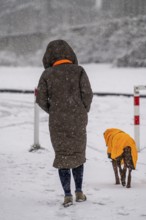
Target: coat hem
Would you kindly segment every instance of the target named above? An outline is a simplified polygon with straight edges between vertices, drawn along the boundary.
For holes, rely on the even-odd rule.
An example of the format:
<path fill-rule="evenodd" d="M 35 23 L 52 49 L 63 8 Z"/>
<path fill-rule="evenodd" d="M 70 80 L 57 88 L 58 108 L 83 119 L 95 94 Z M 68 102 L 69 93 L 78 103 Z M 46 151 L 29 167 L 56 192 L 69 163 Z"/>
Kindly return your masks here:
<path fill-rule="evenodd" d="M 59 166 L 54 163 L 53 162 L 53 167 L 57 169 L 71 169 L 76 168 L 80 166 L 86 162 L 86 158 L 83 162 L 77 164 L 71 165 L 67 164 L 69 165 L 61 165 L 63 166 L 59 165 Z"/>

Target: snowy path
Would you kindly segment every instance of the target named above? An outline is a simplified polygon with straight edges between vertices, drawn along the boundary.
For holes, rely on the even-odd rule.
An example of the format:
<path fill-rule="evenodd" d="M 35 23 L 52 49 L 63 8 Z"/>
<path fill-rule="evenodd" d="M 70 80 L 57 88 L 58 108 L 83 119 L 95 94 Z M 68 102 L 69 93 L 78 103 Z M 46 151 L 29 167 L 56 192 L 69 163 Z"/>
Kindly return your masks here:
<path fill-rule="evenodd" d="M 80 204 L 76 203 L 71 207 L 64 209 L 61 205 L 63 198 L 63 193 L 60 184 L 57 172 L 52 166 L 54 155 L 49 138 L 48 125 L 48 117 L 44 112 L 40 111 L 40 143 L 46 149 L 33 153 L 27 152 L 33 142 L 33 95 L 13 94 L 0 94 L 0 140 L 1 138 L 0 152 L 0 220 L 41 220 L 39 219 L 47 220 L 75 220 L 82 219 L 87 220 L 98 219 L 103 220 L 107 219 L 114 220 L 142 220 L 146 218 L 145 204 L 146 202 L 146 141 L 144 132 L 142 132 L 142 150 L 139 156 L 137 170 L 132 172 L 132 188 L 128 189 L 114 185 L 114 177 L 110 161 L 107 159 L 105 144 L 103 138 L 103 132 L 110 127 L 118 127 L 124 130 L 133 136 L 133 99 L 124 97 L 94 97 L 91 111 L 89 115 L 88 136 L 87 161 L 85 165 L 84 190 L 88 198 L 87 202 Z M 143 124 L 142 127 L 146 131 L 146 116 L 145 112 L 146 106 L 146 99 L 142 99 L 142 105 L 141 112 Z M 74 190 L 74 185 L 72 180 L 72 194 Z"/>

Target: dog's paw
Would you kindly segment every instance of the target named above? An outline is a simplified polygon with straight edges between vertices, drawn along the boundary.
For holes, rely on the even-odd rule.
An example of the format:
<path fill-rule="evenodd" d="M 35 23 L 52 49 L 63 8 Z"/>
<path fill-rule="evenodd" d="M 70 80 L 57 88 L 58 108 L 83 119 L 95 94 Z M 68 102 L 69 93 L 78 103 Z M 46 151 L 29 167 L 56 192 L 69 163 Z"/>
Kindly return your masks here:
<path fill-rule="evenodd" d="M 126 184 L 123 180 L 122 183 L 123 188 Z"/>
<path fill-rule="evenodd" d="M 116 185 L 120 184 L 120 181 L 116 181 L 115 185 L 116 183 Z"/>
<path fill-rule="evenodd" d="M 128 183 L 126 187 L 127 188 L 131 188 L 131 187 Z"/>

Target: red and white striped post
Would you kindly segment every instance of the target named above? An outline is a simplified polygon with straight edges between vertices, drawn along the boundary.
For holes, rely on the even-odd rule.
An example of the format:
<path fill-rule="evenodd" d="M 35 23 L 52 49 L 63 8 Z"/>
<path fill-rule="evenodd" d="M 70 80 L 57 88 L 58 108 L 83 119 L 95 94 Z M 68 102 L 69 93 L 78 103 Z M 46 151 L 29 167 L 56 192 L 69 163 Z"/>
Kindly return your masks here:
<path fill-rule="evenodd" d="M 34 102 L 34 143 L 31 147 L 29 151 L 31 152 L 32 151 L 40 149 L 41 147 L 39 143 L 39 107 L 37 103 L 36 104 L 37 90 L 36 88 L 34 91 L 34 99 L 35 97 Z"/>
<path fill-rule="evenodd" d="M 139 111 L 140 107 L 140 90 L 145 90 L 146 88 L 146 86 L 141 85 L 139 86 L 134 86 L 134 134 L 136 145 L 139 152 L 140 150 L 140 109 Z"/>
<path fill-rule="evenodd" d="M 140 122 L 139 107 L 140 101 L 139 88 L 135 86 L 134 89 L 134 134 L 136 145 L 139 152 L 140 150 L 140 146 L 139 148 L 140 144 Z"/>

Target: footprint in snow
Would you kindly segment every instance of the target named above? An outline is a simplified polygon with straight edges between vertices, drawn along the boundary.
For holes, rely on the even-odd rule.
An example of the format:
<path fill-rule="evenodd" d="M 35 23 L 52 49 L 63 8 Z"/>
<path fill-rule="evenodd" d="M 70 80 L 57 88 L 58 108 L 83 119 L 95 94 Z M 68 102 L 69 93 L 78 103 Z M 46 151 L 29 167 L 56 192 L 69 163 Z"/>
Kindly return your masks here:
<path fill-rule="evenodd" d="M 109 197 L 105 197 L 101 199 L 96 201 L 97 202 L 93 202 L 93 204 L 99 205 L 102 206 L 107 205 L 108 202 L 108 204 L 113 202 L 111 200 Z"/>
<path fill-rule="evenodd" d="M 46 173 L 49 175 L 53 175 L 53 173 L 49 172 Z"/>
<path fill-rule="evenodd" d="M 55 190 L 53 189 L 46 189 L 45 192 L 55 192 Z"/>
<path fill-rule="evenodd" d="M 101 202 L 94 202 L 92 203 L 98 205 L 102 206 L 107 205 L 105 203 Z"/>
<path fill-rule="evenodd" d="M 124 216 L 127 216 L 131 213 L 123 212 L 119 212 L 116 214 Z"/>
<path fill-rule="evenodd" d="M 38 168 L 43 169 L 45 168 L 45 166 L 41 166 Z"/>
<path fill-rule="evenodd" d="M 95 187 L 94 190 L 96 191 L 100 191 L 100 189 Z"/>
<path fill-rule="evenodd" d="M 131 214 L 127 212 L 124 208 L 125 207 L 121 207 L 117 213 L 117 214 L 123 216 L 127 216 Z"/>

